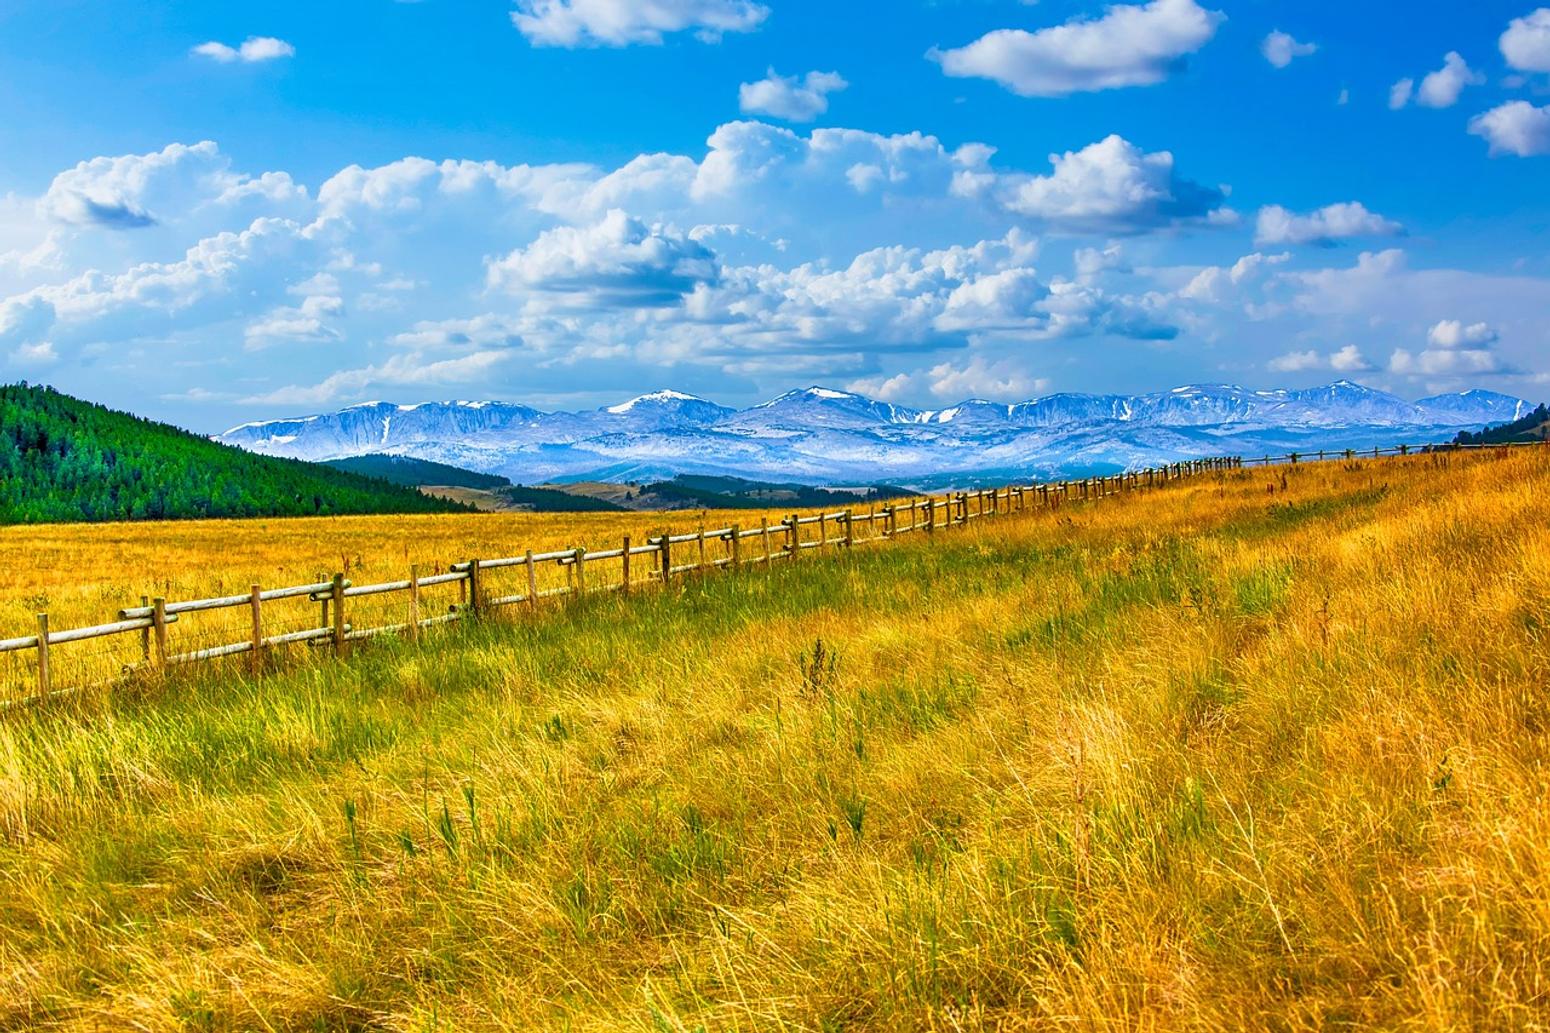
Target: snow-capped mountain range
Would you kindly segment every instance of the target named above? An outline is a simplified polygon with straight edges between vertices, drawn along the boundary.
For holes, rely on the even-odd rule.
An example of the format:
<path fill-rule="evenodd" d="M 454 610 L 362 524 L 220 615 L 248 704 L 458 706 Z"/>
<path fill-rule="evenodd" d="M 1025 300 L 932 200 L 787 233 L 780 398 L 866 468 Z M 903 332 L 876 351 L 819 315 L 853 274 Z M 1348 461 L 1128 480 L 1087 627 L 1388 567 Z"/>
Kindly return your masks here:
<path fill-rule="evenodd" d="M 215 438 L 255 452 L 317 461 L 374 453 L 400 454 L 506 476 L 519 483 L 586 480 L 637 481 L 694 472 L 827 484 L 891 482 L 925 486 L 982 478 L 1071 476 L 1141 467 L 1208 455 L 1249 455 L 1441 441 L 1458 431 L 1513 420 L 1533 407 L 1522 399 L 1479 389 L 1414 401 L 1343 380 L 1314 389 L 1257 391 L 1229 385 L 1199 385 L 1140 395 L 1057 394 L 1008 405 L 973 399 L 939 410 L 913 409 L 819 386 L 793 391 L 743 411 L 674 391 L 658 391 L 606 408 L 577 412 L 547 412 L 519 404 L 493 401 L 430 402 L 411 405 L 371 402 L 324 414 L 243 424 Z"/>

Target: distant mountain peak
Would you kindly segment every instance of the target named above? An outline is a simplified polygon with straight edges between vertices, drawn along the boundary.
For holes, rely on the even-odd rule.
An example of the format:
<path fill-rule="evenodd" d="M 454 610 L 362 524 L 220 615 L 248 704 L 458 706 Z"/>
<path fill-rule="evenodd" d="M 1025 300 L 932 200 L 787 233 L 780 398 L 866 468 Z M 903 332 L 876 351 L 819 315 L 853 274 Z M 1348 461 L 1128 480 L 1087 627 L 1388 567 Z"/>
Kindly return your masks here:
<path fill-rule="evenodd" d="M 605 408 L 607 412 L 617 415 L 627 413 L 641 406 L 669 403 L 692 402 L 714 404 L 701 397 L 669 389 L 665 389 L 641 395 L 619 404 Z"/>
<path fill-rule="evenodd" d="M 820 385 L 799 388 L 740 411 L 677 390 L 661 389 L 609 407 L 575 412 L 545 412 L 508 402 L 442 402 L 348 409 L 320 416 L 246 424 L 218 439 L 262 453 L 321 461 L 373 453 L 404 455 L 532 483 L 548 479 L 666 478 L 680 473 L 749 476 L 820 483 L 912 482 L 999 472 L 1006 477 L 1132 468 L 1210 454 L 1246 454 L 1448 440 L 1458 431 L 1509 421 L 1533 407 L 1519 399 L 1479 389 L 1413 401 L 1342 379 L 1312 388 L 1258 390 L 1224 384 L 1191 384 L 1144 394 L 1055 394 L 1011 404 L 973 398 L 938 409 L 915 409 Z"/>
<path fill-rule="evenodd" d="M 804 388 L 791 390 L 754 407 L 758 409 L 773 407 L 779 404 L 800 400 L 813 399 L 824 401 L 835 401 L 854 400 L 871 403 L 873 400 L 857 394 L 814 385 Z"/>

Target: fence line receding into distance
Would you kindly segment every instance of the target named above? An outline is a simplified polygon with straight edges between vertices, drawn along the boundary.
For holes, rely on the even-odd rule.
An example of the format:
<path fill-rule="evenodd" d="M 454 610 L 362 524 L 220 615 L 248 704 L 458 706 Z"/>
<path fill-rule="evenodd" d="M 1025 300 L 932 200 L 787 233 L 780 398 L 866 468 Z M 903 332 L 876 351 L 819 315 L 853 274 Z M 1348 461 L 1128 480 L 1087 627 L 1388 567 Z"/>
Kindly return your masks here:
<path fill-rule="evenodd" d="M 317 583 L 269 589 L 256 585 L 241 595 L 183 601 L 154 598 L 120 610 L 115 621 L 88 627 L 52 630 L 47 613 L 38 613 L 35 633 L 0 640 L 0 653 L 35 651 L 35 692 L 30 696 L 1 703 L 29 702 L 91 686 L 56 687 L 52 649 L 62 645 L 121 635 L 139 635 L 139 660 L 122 664 L 110 682 L 138 673 L 247 654 L 252 671 L 258 673 L 269 650 L 296 644 L 312 644 L 344 656 L 350 643 L 382 635 L 405 635 L 416 641 L 424 630 L 511 605 L 535 608 L 545 599 L 665 585 L 686 574 L 794 560 L 805 551 L 882 543 L 913 532 L 929 535 L 983 518 L 1084 501 L 1164 485 L 1186 477 L 1256 465 L 1411 454 L 1425 449 L 1484 448 L 1501 446 L 1405 446 L 1301 453 L 1253 459 L 1214 457 L 1110 476 L 927 496 L 870 506 L 866 512 L 848 509 L 718 529 L 657 536 L 637 545 L 626 535 L 618 547 L 592 550 L 583 547 L 453 563 L 448 572 L 425 575 L 414 565 L 405 580 L 356 586 L 342 572 Z M 240 640 L 179 652 L 173 650 L 171 630 L 190 614 L 244 609 L 250 614 L 250 632 Z M 346 618 L 349 601 L 393 594 L 406 595 L 401 621 L 358 628 Z M 301 600 L 318 605 L 318 624 L 277 633 L 268 632 L 274 602 Z M 437 604 L 425 592 L 456 585 L 457 597 L 442 613 L 427 615 Z"/>

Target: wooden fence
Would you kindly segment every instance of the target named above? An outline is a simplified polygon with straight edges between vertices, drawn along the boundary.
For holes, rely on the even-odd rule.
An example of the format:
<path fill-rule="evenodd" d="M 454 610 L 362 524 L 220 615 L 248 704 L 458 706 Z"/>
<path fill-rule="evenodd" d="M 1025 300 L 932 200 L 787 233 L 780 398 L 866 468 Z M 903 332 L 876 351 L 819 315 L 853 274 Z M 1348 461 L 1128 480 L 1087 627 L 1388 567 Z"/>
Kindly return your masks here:
<path fill-rule="evenodd" d="M 0 705 L 35 701 L 104 683 L 57 687 L 52 652 L 60 646 L 117 636 L 138 636 L 138 660 L 121 664 L 108 681 L 199 662 L 246 655 L 253 672 L 260 672 L 266 654 L 282 647 L 311 643 L 342 657 L 351 643 L 382 635 L 403 635 L 415 641 L 428 629 L 507 607 L 537 608 L 546 599 L 669 585 L 688 574 L 793 561 L 805 552 L 885 543 L 910 534 L 931 535 L 985 518 L 1105 498 L 1115 494 L 1159 487 L 1183 478 L 1255 465 L 1407 454 L 1449 446 L 1399 446 L 1388 448 L 1311 452 L 1257 458 L 1215 457 L 1110 476 L 919 497 L 867 508 L 786 517 L 778 522 L 658 536 L 638 545 L 626 535 L 618 547 L 593 550 L 581 547 L 454 563 L 447 572 L 426 575 L 413 566 L 406 580 L 356 585 L 341 573 L 317 583 L 269 589 L 254 584 L 246 594 L 185 601 L 142 598 L 141 605 L 123 608 L 113 622 L 71 629 L 52 630 L 47 613 L 38 613 L 35 633 L 0 640 L 0 653 L 35 652 L 35 691 Z M 244 610 L 250 618 L 241 640 L 178 651 L 175 629 L 195 613 Z M 348 616 L 364 599 L 402 595 L 401 620 L 358 628 Z M 276 604 L 297 600 L 316 605 L 317 623 L 278 633 L 270 629 Z M 432 594 L 455 587 L 458 596 L 440 612 Z"/>

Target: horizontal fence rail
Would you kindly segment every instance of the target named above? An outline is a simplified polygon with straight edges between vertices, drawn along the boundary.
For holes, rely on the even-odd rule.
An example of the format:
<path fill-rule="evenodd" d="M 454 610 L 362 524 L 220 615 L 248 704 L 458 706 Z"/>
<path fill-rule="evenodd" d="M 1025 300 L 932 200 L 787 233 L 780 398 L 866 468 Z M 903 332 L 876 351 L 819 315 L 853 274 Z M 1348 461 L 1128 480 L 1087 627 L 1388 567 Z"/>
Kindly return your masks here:
<path fill-rule="evenodd" d="M 384 635 L 404 635 L 415 641 L 426 630 L 511 606 L 534 608 L 544 600 L 671 585 L 684 575 L 794 561 L 804 553 L 884 543 L 909 534 L 930 535 L 986 518 L 1101 499 L 1117 494 L 1160 487 L 1188 477 L 1255 466 L 1508 447 L 1497 445 L 1401 445 L 1386 448 L 1327 450 L 1253 458 L 1213 457 L 1108 476 L 916 497 L 867 508 L 789 516 L 779 521 L 657 536 L 637 545 L 626 535 L 618 547 L 594 550 L 581 547 L 453 563 L 446 573 L 423 574 L 413 565 L 408 579 L 357 586 L 341 573 L 324 582 L 268 589 L 255 584 L 247 594 L 183 601 L 156 598 L 119 610 L 114 621 L 87 627 L 52 631 L 47 613 L 38 613 L 35 633 L 0 640 L 0 653 L 35 651 L 35 691 L 22 699 L 1 701 L 3 707 L 43 699 L 103 683 L 55 687 L 53 647 L 132 633 L 140 636 L 140 660 L 122 665 L 108 681 L 192 663 L 246 655 L 255 674 L 261 670 L 265 655 L 280 647 L 307 643 L 344 656 L 349 644 Z M 239 641 L 174 652 L 170 631 L 185 615 L 247 609 L 251 631 Z M 357 628 L 346 617 L 346 601 L 404 594 L 403 620 Z M 317 625 L 287 631 L 267 632 L 271 604 L 300 599 L 318 607 Z M 457 601 L 443 601 L 445 612 L 429 613 L 437 604 L 425 598 L 425 591 L 457 585 Z"/>

